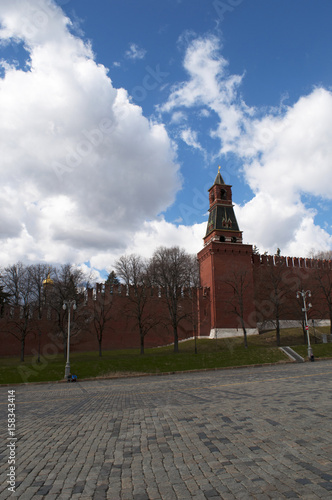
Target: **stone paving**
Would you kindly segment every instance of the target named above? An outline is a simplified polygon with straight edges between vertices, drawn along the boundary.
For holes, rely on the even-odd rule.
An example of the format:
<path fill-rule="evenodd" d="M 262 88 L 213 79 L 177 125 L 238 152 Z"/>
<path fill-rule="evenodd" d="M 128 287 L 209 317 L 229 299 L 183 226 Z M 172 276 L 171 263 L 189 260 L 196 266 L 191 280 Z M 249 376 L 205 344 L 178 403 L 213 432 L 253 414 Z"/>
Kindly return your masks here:
<path fill-rule="evenodd" d="M 320 499 L 332 498 L 332 409 L 331 400 L 332 361 L 293 364 L 160 376 L 90 381 L 67 384 L 13 386 L 16 392 L 16 493 L 10 492 L 6 483 L 8 470 L 7 395 L 9 387 L 0 387 L 1 429 L 1 473 L 0 500 L 18 496 L 22 500 L 38 499 L 149 500 L 171 500 Z"/>

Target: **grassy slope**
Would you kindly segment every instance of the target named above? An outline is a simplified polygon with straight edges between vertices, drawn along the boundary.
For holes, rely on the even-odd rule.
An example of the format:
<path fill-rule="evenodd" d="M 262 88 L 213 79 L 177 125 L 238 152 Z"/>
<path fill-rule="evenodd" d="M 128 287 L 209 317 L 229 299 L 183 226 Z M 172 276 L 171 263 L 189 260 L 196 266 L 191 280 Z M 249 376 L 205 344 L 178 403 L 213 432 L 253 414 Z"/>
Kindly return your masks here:
<path fill-rule="evenodd" d="M 268 332 L 261 335 L 248 337 L 249 349 L 244 349 L 242 338 L 222 339 L 215 340 L 205 339 L 197 339 L 197 346 L 198 353 L 194 354 L 194 341 L 192 340 L 180 343 L 180 350 L 179 354 L 173 354 L 173 346 L 151 349 L 147 349 L 145 355 L 141 356 L 138 350 L 112 351 L 105 351 L 101 359 L 97 352 L 71 353 L 71 372 L 77 374 L 79 379 L 92 377 L 113 375 L 121 373 L 157 373 L 192 370 L 197 369 L 211 369 L 216 368 L 287 361 L 289 359 L 276 347 L 275 332 Z M 35 358 L 27 356 L 25 362 L 21 363 L 15 358 L 2 358 L 0 369 L 0 383 L 14 383 L 63 380 L 65 363 L 63 355 L 43 357 L 42 362 L 38 365 Z M 303 333 L 298 329 L 283 330 L 281 335 L 282 345 L 288 345 L 293 346 L 303 357 L 307 356 L 307 345 L 300 345 L 304 343 Z M 316 344 L 311 340 L 315 358 L 332 356 L 332 344 Z"/>

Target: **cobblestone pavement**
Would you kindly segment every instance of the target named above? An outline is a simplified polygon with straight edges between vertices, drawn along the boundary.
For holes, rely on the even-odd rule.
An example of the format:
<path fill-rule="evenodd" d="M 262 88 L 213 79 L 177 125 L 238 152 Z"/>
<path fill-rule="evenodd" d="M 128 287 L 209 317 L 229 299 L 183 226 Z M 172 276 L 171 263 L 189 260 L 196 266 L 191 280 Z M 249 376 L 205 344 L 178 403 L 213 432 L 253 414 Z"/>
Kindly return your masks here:
<path fill-rule="evenodd" d="M 1 431 L 1 473 L 0 500 L 18 496 L 20 500 L 39 499 L 151 500 L 284 499 L 332 499 L 332 417 L 331 398 L 332 360 L 312 363 L 292 364 L 173 375 L 79 382 L 75 384 L 56 384 L 16 386 L 16 494 L 8 491 L 7 477 L 9 453 L 7 427 L 7 387 L 0 387 Z"/>

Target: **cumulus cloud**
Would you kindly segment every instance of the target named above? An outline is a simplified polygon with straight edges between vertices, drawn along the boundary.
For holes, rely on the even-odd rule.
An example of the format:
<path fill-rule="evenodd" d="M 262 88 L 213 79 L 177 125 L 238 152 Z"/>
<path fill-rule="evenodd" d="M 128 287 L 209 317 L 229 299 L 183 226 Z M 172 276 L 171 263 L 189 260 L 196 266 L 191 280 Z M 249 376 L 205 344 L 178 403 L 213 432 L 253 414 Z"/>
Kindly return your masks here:
<path fill-rule="evenodd" d="M 325 250 L 332 247 L 332 235 L 314 223 L 316 211 L 304 204 L 302 195 L 309 195 L 331 201 L 332 195 L 330 187 L 332 180 L 332 93 L 326 89 L 316 88 L 308 95 L 300 98 L 294 105 L 289 107 L 279 116 L 267 116 L 260 120 L 254 120 L 250 127 L 237 143 L 235 150 L 243 159 L 245 177 L 255 194 L 254 198 L 240 210 L 249 235 L 254 233 L 263 247 L 269 249 L 278 246 L 290 254 L 308 255 L 312 249 Z M 257 220 L 261 221 L 258 225 Z"/>
<path fill-rule="evenodd" d="M 178 244 L 192 254 L 201 249 L 206 223 L 189 226 L 171 224 L 160 216 L 174 201 L 182 182 L 173 145 L 164 124 L 146 119 L 141 108 L 130 101 L 126 90 L 113 87 L 107 68 L 96 62 L 91 45 L 74 33 L 74 27 L 58 5 L 49 0 L 2 0 L 0 6 L 0 46 L 15 44 L 25 51 L 26 60 L 19 65 L 3 60 L 0 81 L 0 165 L 1 179 L 0 206 L 0 261 L 2 265 L 19 260 L 82 264 L 90 260 L 94 267 L 102 269 L 112 265 L 114 259 L 126 252 L 150 256 L 158 245 Z M 217 154 L 232 152 L 242 160 L 244 177 L 255 195 L 247 204 L 237 207 L 237 215 L 246 241 L 257 244 L 261 250 L 275 250 L 278 245 L 286 253 L 304 255 L 313 248 L 324 249 L 332 246 L 330 233 L 315 224 L 315 212 L 303 202 L 303 192 L 318 197 L 322 200 L 331 199 L 332 95 L 328 90 L 318 88 L 291 106 L 263 113 L 247 106 L 239 94 L 245 75 L 231 75 L 216 37 L 194 39 L 189 45 L 183 63 L 189 77 L 172 88 L 168 99 L 158 110 L 170 116 L 169 125 L 180 128 L 176 138 L 181 138 L 190 147 L 204 152 L 203 136 L 192 127 L 190 117 L 191 111 L 215 124 L 208 133 L 216 142 Z M 140 48 L 134 45 L 130 54 L 139 54 Z"/>
<path fill-rule="evenodd" d="M 202 249 L 203 243 L 203 239 L 206 229 L 206 223 L 192 225 L 192 226 L 179 225 L 177 226 L 162 219 L 157 219 L 152 221 L 145 221 L 141 228 L 135 233 L 135 236 L 126 249 L 126 254 L 134 253 L 147 258 L 151 257 L 155 249 L 160 246 L 178 246 L 182 248 L 187 252 L 191 254 L 195 254 Z M 103 262 L 105 264 L 105 255 L 99 254 L 91 260 L 91 264 L 99 270 Z M 108 270 L 111 270 L 115 259 L 121 256 L 121 252 L 113 252 L 113 262 L 108 266 Z"/>
<path fill-rule="evenodd" d="M 71 23 L 60 8 L 48 0 L 3 0 L 0 6 L 0 39 L 3 44 L 22 43 L 27 54 L 26 67 L 4 66 L 4 76 L 0 80 L 0 141 L 1 157 L 0 164 L 2 188 L 0 195 L 1 218 L 0 233 L 1 240 L 0 255 L 3 264 L 18 258 L 32 260 L 84 262 L 92 255 L 115 248 L 123 251 L 143 221 L 154 218 L 171 204 L 181 183 L 173 147 L 163 124 L 151 122 L 143 116 L 141 107 L 131 104 L 126 90 L 114 88 L 107 69 L 95 61 L 91 45 L 71 33 Z"/>
<path fill-rule="evenodd" d="M 192 41 L 187 48 L 183 63 L 184 68 L 188 74 L 188 80 L 174 86 L 167 101 L 159 108 L 161 112 L 174 112 L 178 109 L 189 108 L 204 108 L 200 111 L 202 116 L 209 116 L 208 110 L 214 111 L 219 118 L 218 127 L 210 132 L 212 137 L 222 137 L 223 147 L 223 152 L 230 150 L 230 146 L 240 135 L 245 116 L 250 115 L 253 111 L 240 99 L 238 90 L 243 80 L 243 75 L 231 75 L 228 71 L 228 62 L 220 53 L 221 48 L 219 40 L 214 36 L 199 38 Z"/>
<path fill-rule="evenodd" d="M 322 88 L 316 88 L 309 95 L 301 97 L 293 106 L 286 108 L 281 116 L 267 116 L 260 120 L 254 120 L 246 135 L 242 137 L 237 146 L 237 150 L 240 155 L 248 159 L 245 169 L 248 181 L 254 190 L 259 189 L 269 192 L 281 191 L 279 196 L 296 196 L 302 192 L 310 193 L 316 196 L 332 199 L 332 192 L 330 188 L 332 177 L 332 92 Z"/>
<path fill-rule="evenodd" d="M 303 195 L 310 195 L 331 201 L 332 162 L 332 94 L 328 89 L 316 88 L 309 95 L 300 97 L 296 103 L 288 107 L 281 103 L 280 107 L 262 110 L 248 107 L 241 97 L 240 88 L 245 75 L 230 75 L 227 70 L 228 62 L 222 57 L 220 43 L 217 38 L 209 36 L 193 40 L 187 47 L 183 64 L 189 78 L 174 87 L 167 101 L 160 108 L 161 112 L 175 114 L 186 109 L 188 122 L 186 143 L 196 149 L 196 131 L 190 128 L 190 111 L 206 116 L 213 112 L 216 125 L 210 132 L 210 136 L 216 140 L 217 150 L 215 157 L 229 153 L 235 154 L 242 161 L 244 178 L 254 194 L 250 201 L 237 208 L 238 217 L 246 241 L 258 245 L 260 249 L 274 252 L 279 246 L 285 254 L 306 255 L 313 250 L 324 250 L 332 247 L 332 238 L 330 233 L 315 224 L 316 211 L 303 203 Z"/>

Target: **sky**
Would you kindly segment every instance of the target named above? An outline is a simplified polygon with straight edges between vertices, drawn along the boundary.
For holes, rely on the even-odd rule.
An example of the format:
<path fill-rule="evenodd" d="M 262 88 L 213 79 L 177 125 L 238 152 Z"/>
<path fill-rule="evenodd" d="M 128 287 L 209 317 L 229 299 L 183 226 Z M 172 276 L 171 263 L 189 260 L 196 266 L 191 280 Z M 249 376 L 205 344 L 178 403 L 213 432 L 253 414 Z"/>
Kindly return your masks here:
<path fill-rule="evenodd" d="M 121 255 L 135 253 L 149 258 L 157 247 L 178 245 L 190 253 L 196 253 L 202 248 L 208 217 L 208 192 L 220 167 L 225 183 L 232 185 L 234 207 L 244 242 L 257 246 L 260 252 L 275 253 L 279 247 L 282 255 L 303 256 L 332 248 L 331 210 L 332 206 L 332 3 L 326 0 L 165 0 L 0 0 L 0 267 L 16 262 L 61 264 L 72 263 L 95 272 L 97 277 L 104 277 Z"/>

